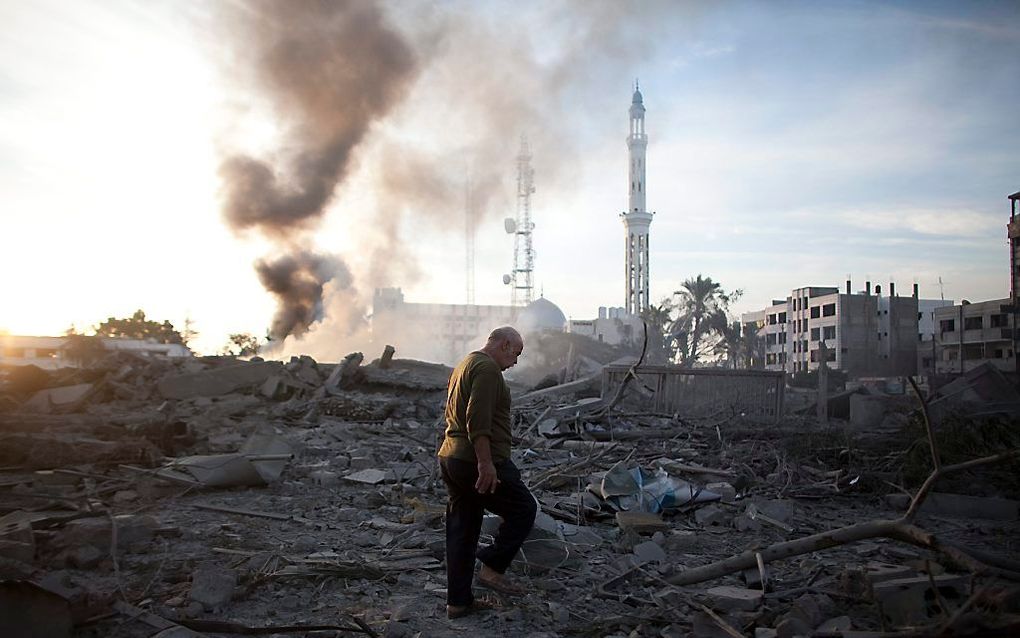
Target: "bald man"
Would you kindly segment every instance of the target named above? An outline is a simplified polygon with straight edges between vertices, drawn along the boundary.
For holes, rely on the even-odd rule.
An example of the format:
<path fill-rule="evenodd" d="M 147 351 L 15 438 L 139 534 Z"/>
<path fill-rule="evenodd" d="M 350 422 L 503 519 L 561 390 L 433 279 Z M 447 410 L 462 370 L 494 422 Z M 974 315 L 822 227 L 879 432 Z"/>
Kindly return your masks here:
<path fill-rule="evenodd" d="M 511 444 L 510 394 L 502 375 L 503 371 L 515 365 L 523 350 L 523 338 L 514 328 L 507 326 L 496 329 L 490 334 L 484 347 L 467 355 L 453 371 L 448 388 L 445 439 L 439 451 L 440 468 L 449 493 L 446 520 L 446 549 L 448 584 L 447 609 L 449 618 L 459 618 L 480 607 L 472 595 L 472 578 L 476 557 L 481 563 L 477 579 L 479 585 L 511 595 L 524 594 L 523 588 L 507 579 L 504 574 L 532 528 L 537 510 L 536 503 L 510 458 Z M 478 550 L 477 546 L 485 509 L 503 518 L 493 544 Z"/>

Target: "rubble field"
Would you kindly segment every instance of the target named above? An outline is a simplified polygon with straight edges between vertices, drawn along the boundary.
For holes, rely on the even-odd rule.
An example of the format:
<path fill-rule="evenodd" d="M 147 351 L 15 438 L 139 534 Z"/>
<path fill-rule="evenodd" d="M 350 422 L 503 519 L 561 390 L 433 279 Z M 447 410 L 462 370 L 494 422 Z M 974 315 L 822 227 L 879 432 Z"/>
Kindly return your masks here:
<path fill-rule="evenodd" d="M 231 636 L 417 636 L 822 637 L 1020 635 L 1020 550 L 1015 455 L 1002 441 L 1016 441 L 1017 422 L 995 416 L 998 437 L 985 449 L 931 449 L 919 400 L 908 394 L 886 398 L 881 422 L 865 427 L 832 418 L 827 424 L 789 409 L 778 422 L 753 421 L 726 405 L 696 418 L 648 411 L 640 383 L 603 391 L 600 373 L 533 391 L 514 383 L 515 461 L 540 504 L 537 524 L 510 571 L 530 592 L 519 599 L 496 595 L 496 609 L 448 621 L 445 608 L 444 527 L 445 495 L 436 460 L 449 367 L 395 358 L 389 347 L 380 359 L 367 363 L 358 352 L 333 365 L 298 356 L 285 362 L 209 357 L 173 362 L 117 353 L 85 368 L 47 372 L 34 368 L 8 369 L 0 387 L 0 623 L 4 636 L 142 637 Z M 483 524 L 483 541 L 499 527 L 492 515 Z M 920 488 L 937 462 L 940 474 Z M 992 456 L 973 468 L 967 460 Z"/>

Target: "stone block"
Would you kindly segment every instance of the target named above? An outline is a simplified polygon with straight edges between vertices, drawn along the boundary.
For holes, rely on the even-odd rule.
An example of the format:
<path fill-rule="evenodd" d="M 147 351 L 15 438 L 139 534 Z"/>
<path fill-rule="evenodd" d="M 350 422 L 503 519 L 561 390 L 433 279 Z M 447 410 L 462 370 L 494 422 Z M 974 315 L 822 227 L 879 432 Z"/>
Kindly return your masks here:
<path fill-rule="evenodd" d="M 327 470 L 317 470 L 310 473 L 310 477 L 314 483 L 316 485 L 324 487 L 336 487 L 339 483 L 339 476 L 336 472 L 332 472 Z"/>
<path fill-rule="evenodd" d="M 760 590 L 749 589 L 730 586 L 718 586 L 708 589 L 706 593 L 709 598 L 709 603 L 712 608 L 723 611 L 753 611 L 760 607 L 764 598 L 764 593 Z"/>

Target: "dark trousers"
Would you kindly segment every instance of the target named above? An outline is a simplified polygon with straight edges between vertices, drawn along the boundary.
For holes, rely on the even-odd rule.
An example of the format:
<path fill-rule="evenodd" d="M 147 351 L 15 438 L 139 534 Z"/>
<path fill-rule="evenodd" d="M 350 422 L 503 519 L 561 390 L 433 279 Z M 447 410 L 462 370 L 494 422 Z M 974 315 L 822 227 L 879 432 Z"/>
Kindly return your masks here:
<path fill-rule="evenodd" d="M 439 457 L 441 472 L 449 493 L 446 515 L 446 553 L 448 584 L 447 604 L 453 606 L 471 605 L 473 598 L 471 590 L 475 558 L 500 574 L 506 571 L 531 530 L 537 511 L 536 503 L 527 487 L 523 484 L 518 468 L 509 460 L 495 464 L 499 483 L 494 493 L 480 495 L 474 487 L 478 477 L 476 463 L 448 457 Z M 492 545 L 476 550 L 485 509 L 503 518 Z"/>

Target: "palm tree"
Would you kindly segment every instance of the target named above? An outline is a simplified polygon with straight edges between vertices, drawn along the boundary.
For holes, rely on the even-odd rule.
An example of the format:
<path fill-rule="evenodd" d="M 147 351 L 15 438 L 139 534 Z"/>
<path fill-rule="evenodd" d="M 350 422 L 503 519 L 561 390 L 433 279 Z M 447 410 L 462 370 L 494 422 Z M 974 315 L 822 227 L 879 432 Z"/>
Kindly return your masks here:
<path fill-rule="evenodd" d="M 677 315 L 668 332 L 676 339 L 678 346 L 678 354 L 681 365 L 692 367 L 697 363 L 700 357 L 712 351 L 716 347 L 716 342 L 705 338 L 713 334 L 719 336 L 728 324 L 726 313 L 730 302 L 740 296 L 740 290 L 728 294 L 721 286 L 710 278 L 699 274 L 693 278 L 688 278 L 674 294 Z"/>

